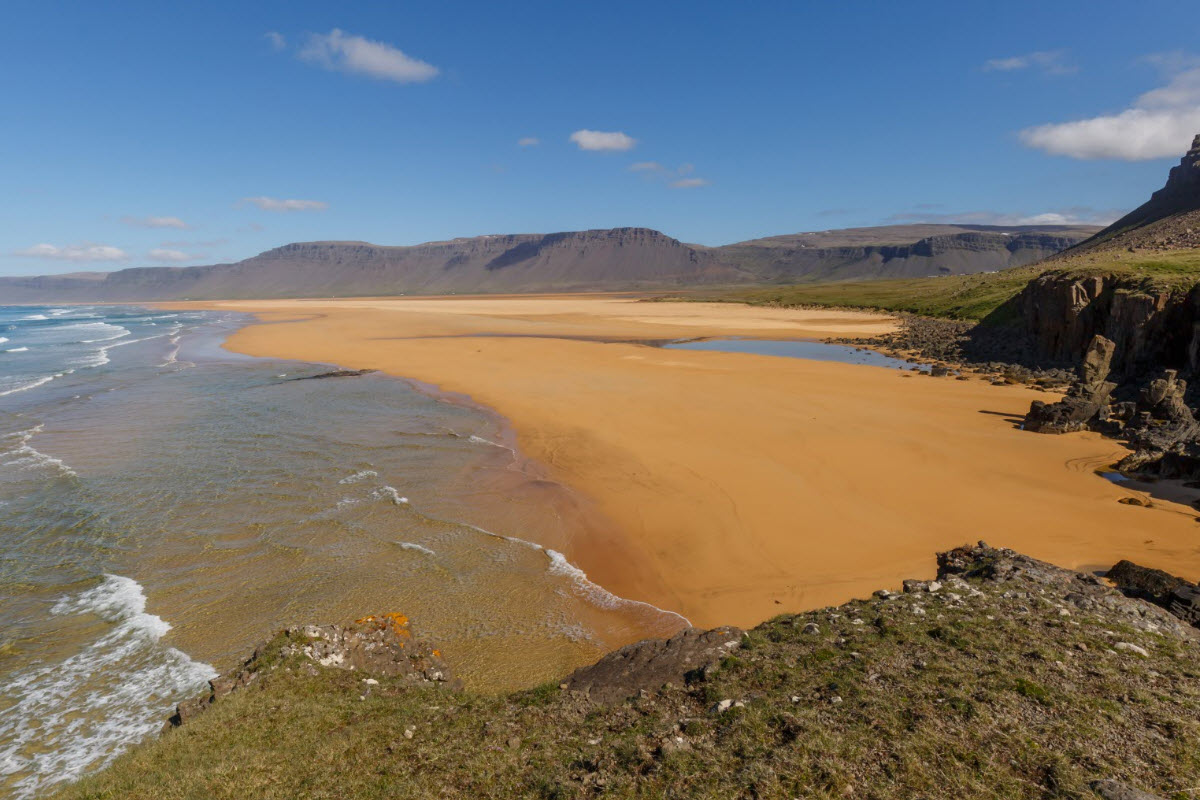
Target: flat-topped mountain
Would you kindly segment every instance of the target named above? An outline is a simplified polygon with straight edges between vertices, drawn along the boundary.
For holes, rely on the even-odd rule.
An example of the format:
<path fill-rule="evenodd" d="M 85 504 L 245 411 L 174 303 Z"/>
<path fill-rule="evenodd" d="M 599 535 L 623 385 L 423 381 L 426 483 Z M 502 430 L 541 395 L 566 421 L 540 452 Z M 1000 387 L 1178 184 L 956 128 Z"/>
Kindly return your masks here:
<path fill-rule="evenodd" d="M 85 273 L 0 279 L 0 302 L 133 301 L 155 300 L 617 290 L 975 273 L 1028 263 L 1050 256 L 1090 236 L 1097 229 L 1085 226 L 1008 226 L 906 225 L 793 234 L 713 248 L 687 244 L 647 228 L 623 228 L 540 234 L 491 235 L 406 246 L 384 246 L 361 242 L 327 241 L 288 244 L 239 262 L 206 266 L 130 268 L 109 273 Z"/>

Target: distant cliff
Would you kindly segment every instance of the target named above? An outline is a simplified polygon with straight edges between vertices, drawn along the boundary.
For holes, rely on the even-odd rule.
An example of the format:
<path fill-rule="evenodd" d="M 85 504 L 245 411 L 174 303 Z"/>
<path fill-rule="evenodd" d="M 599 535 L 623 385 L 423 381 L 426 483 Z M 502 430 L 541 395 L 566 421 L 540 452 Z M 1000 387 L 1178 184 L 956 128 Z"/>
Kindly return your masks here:
<path fill-rule="evenodd" d="M 1011 227 L 932 225 L 913 225 L 857 229 L 772 237 L 716 248 L 713 252 L 724 261 L 735 264 L 770 282 L 805 282 L 973 274 L 1029 264 L 1048 257 L 1082 241 L 1098 229 L 1090 226 L 1033 226 Z"/>
<path fill-rule="evenodd" d="M 624 228 L 543 234 L 492 235 L 407 246 L 384 246 L 360 242 L 312 242 L 289 244 L 236 263 L 186 267 L 131 268 L 112 272 L 0 279 L 0 302 L 132 301 L 194 299 L 625 290 L 986 272 L 1045 258 L 1089 236 L 1095 228 L 1064 226 L 1005 228 L 979 226 L 913 225 L 855 229 L 776 237 L 714 248 L 686 244 L 649 228 Z"/>

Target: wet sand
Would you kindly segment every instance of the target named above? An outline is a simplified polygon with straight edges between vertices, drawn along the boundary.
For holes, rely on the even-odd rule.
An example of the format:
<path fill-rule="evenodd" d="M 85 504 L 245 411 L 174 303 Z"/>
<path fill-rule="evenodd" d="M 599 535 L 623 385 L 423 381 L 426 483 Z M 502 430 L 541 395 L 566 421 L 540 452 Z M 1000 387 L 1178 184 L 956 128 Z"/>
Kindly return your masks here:
<path fill-rule="evenodd" d="M 1046 393 L 863 366 L 731 353 L 658 349 L 589 339 L 651 340 L 736 335 L 786 339 L 881 333 L 895 325 L 887 316 L 828 310 L 767 309 L 725 304 L 646 303 L 615 296 L 482 297 L 231 301 L 182 305 L 255 312 L 265 324 L 246 326 L 225 345 L 245 354 L 328 362 L 348 368 L 376 368 L 470 397 L 511 421 L 521 452 L 591 499 L 612 526 L 557 545 L 593 579 L 616 594 L 680 612 L 698 626 L 751 625 L 777 613 L 841 602 L 934 571 L 933 551 L 981 539 L 1069 567 L 1096 568 L 1126 557 L 1194 579 L 1200 576 L 1200 525 L 1188 507 L 1159 500 L 1152 510 L 1116 502 L 1134 492 L 1092 474 L 1121 457 L 1123 447 L 1093 434 L 1039 437 L 1014 427 L 1033 399 L 1048 399 Z"/>

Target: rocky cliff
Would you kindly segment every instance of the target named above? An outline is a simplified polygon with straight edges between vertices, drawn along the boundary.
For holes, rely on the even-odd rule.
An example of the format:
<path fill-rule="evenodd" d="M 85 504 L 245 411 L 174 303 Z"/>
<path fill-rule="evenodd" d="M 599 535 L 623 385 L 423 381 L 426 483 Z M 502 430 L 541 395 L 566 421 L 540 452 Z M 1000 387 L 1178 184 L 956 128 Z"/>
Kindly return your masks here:
<path fill-rule="evenodd" d="M 1200 133 L 1194 139 L 1190 149 L 1170 172 L 1163 188 L 1153 193 L 1150 200 L 1081 244 L 1074 253 L 1094 250 L 1140 248 L 1163 250 L 1186 248 L 1200 248 Z"/>
<path fill-rule="evenodd" d="M 187 267 L 135 268 L 113 272 L 0 279 L 0 303 L 337 296 L 646 289 L 787 281 L 971 273 L 998 269 L 1046 257 L 1086 237 L 1095 229 L 1064 227 L 1010 229 L 931 225 L 915 225 L 802 234 L 715 248 L 688 245 L 645 227 L 541 234 L 494 235 L 396 247 L 357 242 L 311 242 L 288 244 L 237 263 Z"/>

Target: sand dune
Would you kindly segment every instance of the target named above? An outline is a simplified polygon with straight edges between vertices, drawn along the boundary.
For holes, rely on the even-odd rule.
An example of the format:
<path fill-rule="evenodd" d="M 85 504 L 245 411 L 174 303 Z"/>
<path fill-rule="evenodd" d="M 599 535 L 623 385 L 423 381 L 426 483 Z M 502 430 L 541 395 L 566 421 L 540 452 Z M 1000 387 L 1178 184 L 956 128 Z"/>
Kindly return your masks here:
<path fill-rule="evenodd" d="M 511 420 L 522 452 L 593 500 L 611 526 L 568 543 L 568 557 L 615 593 L 683 613 L 696 625 L 751 624 L 782 611 L 842 602 L 909 576 L 931 573 L 931 552 L 980 538 L 1070 567 L 1106 566 L 1123 557 L 1200 578 L 1200 527 L 1185 506 L 1163 504 L 1152 510 L 1117 503 L 1130 492 L 1093 475 L 1094 469 L 1119 459 L 1121 446 L 1091 434 L 1056 437 L 1021 433 L 1013 424 L 1041 393 L 1019 387 L 924 377 L 878 368 L 728 353 L 667 350 L 595 339 L 665 339 L 710 335 L 804 338 L 883 332 L 895 324 L 886 316 L 834 311 L 767 309 L 721 304 L 646 303 L 614 296 L 522 297 L 254 301 L 203 304 L 258 313 L 269 325 L 249 326 L 233 336 L 226 346 L 244 353 L 330 362 L 353 368 L 377 368 L 467 395 Z"/>

